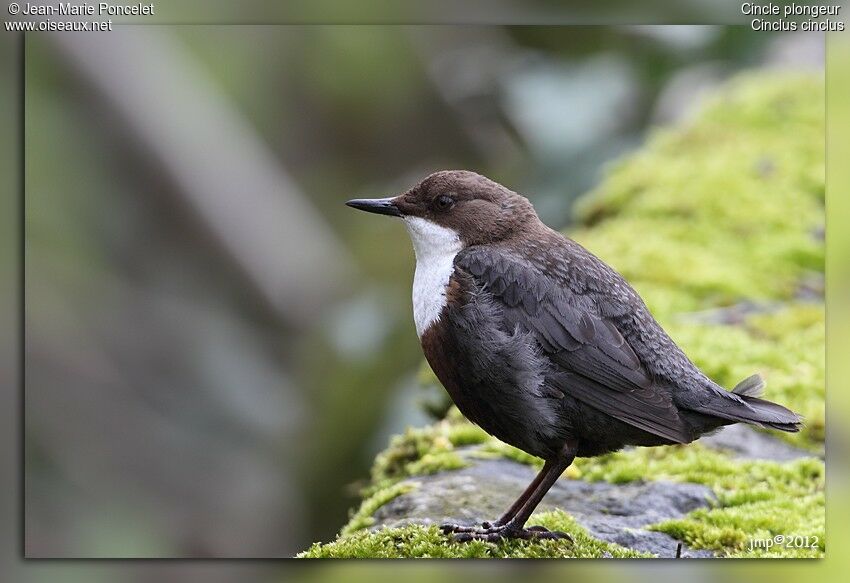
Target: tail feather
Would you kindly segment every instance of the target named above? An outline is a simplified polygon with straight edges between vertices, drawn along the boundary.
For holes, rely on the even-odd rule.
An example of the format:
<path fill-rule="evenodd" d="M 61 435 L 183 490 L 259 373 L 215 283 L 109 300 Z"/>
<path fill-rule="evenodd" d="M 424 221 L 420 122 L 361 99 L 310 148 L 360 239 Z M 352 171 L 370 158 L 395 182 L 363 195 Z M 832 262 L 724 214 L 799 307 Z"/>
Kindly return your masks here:
<path fill-rule="evenodd" d="M 765 386 L 765 380 L 758 374 L 753 374 L 740 382 L 733 388 L 732 392 L 743 397 L 759 397 L 763 393 Z"/>
<path fill-rule="evenodd" d="M 730 392 L 718 389 L 718 397 L 696 409 L 698 412 L 737 422 L 742 422 L 757 426 L 789 432 L 797 432 L 801 429 L 803 419 L 800 415 L 780 405 L 758 397 L 763 391 L 765 384 L 763 378 L 756 374 L 743 380 Z"/>
<path fill-rule="evenodd" d="M 803 419 L 800 415 L 778 404 L 756 397 L 749 397 L 743 396 L 744 402 L 758 414 L 749 419 L 742 419 L 748 423 L 787 432 L 798 432 L 801 428 Z"/>

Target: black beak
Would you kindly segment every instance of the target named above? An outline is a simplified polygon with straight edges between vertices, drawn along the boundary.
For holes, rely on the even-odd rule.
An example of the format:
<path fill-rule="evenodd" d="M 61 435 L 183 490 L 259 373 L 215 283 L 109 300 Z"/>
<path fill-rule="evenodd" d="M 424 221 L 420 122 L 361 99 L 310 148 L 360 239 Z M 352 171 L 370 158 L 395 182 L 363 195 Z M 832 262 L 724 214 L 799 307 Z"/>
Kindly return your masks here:
<path fill-rule="evenodd" d="M 394 203 L 392 198 L 383 198 L 381 199 L 355 199 L 347 201 L 345 204 L 350 207 L 368 212 L 398 217 L 402 217 L 402 214 Z"/>

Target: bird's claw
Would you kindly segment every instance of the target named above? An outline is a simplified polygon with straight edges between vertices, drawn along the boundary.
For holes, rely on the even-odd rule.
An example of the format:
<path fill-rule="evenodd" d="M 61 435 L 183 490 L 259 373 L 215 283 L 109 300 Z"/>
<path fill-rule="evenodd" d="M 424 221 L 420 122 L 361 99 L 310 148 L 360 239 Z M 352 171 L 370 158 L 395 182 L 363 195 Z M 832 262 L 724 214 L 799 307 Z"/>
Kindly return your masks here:
<path fill-rule="evenodd" d="M 484 522 L 481 527 L 474 527 L 447 523 L 439 526 L 444 534 L 451 534 L 453 539 L 457 542 L 467 542 L 475 540 L 481 540 L 489 542 L 496 542 L 509 539 L 540 540 L 565 540 L 573 541 L 572 537 L 567 533 L 556 531 L 551 531 L 541 526 L 533 526 L 526 528 L 521 528 L 509 525 L 503 525 Z"/>

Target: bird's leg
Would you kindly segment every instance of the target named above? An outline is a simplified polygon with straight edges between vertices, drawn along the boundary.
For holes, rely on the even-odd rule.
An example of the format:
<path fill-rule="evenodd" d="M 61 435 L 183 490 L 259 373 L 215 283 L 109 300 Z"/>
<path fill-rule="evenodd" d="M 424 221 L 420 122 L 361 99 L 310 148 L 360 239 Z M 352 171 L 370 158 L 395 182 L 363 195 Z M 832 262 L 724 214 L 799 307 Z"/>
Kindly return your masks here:
<path fill-rule="evenodd" d="M 488 534 L 488 540 L 493 540 L 492 535 L 495 534 L 497 538 L 541 538 L 571 538 L 565 533 L 550 531 L 540 526 L 535 526 L 524 528 L 525 524 L 533 512 L 560 476 L 574 460 L 574 454 L 568 457 L 557 458 L 549 471 L 535 490 L 513 517 L 508 522 L 501 526 L 498 532 Z"/>
<path fill-rule="evenodd" d="M 455 532 L 454 539 L 461 542 L 473 540 L 497 541 L 506 538 L 548 538 L 552 539 L 569 538 L 568 534 L 549 531 L 542 527 L 536 526 L 525 528 L 525 524 L 545 495 L 575 458 L 577 443 L 573 440 L 569 440 L 556 458 L 547 462 L 532 484 L 531 492 L 524 492 L 520 499 L 504 514 L 507 516 L 514 512 L 507 521 L 487 528 L 478 529 L 448 530 L 444 528 L 444 532 Z M 525 497 L 518 509 L 513 508 Z"/>
<path fill-rule="evenodd" d="M 492 522 L 485 521 L 481 524 L 481 528 L 485 529 L 491 529 L 502 526 L 511 520 L 521 508 L 539 485 L 548 471 L 552 462 L 547 460 L 541 470 L 523 492 L 501 517 Z M 474 532 L 480 530 L 478 527 L 461 525 L 450 523 L 446 523 L 439 526 L 444 533 Z"/>
<path fill-rule="evenodd" d="M 486 528 L 503 526 L 511 520 L 523 506 L 538 487 L 550 469 L 546 467 L 553 462 L 546 461 L 542 469 L 537 474 L 533 480 L 513 504 L 508 509 L 504 514 L 495 521 L 491 523 L 486 522 L 482 525 Z"/>

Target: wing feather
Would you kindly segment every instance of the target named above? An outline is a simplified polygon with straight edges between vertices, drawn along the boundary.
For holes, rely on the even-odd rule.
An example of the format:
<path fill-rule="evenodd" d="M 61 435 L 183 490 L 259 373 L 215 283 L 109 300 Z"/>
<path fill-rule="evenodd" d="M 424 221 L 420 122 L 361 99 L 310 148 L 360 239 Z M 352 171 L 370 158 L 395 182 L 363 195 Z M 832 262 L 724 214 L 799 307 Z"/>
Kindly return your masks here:
<path fill-rule="evenodd" d="M 554 365 L 554 371 L 548 380 L 558 390 L 621 421 L 674 442 L 685 443 L 693 440 L 689 429 L 680 416 L 668 389 L 656 383 L 618 326 L 616 319 L 628 311 L 608 298 L 601 302 L 590 302 L 558 276 L 554 276 L 525 259 L 484 247 L 471 247 L 456 255 L 455 264 L 473 277 L 482 289 L 490 293 L 501 306 L 506 329 L 512 330 L 518 326 L 534 335 L 543 351 Z M 596 282 L 586 282 L 582 289 L 591 290 L 599 288 Z"/>

